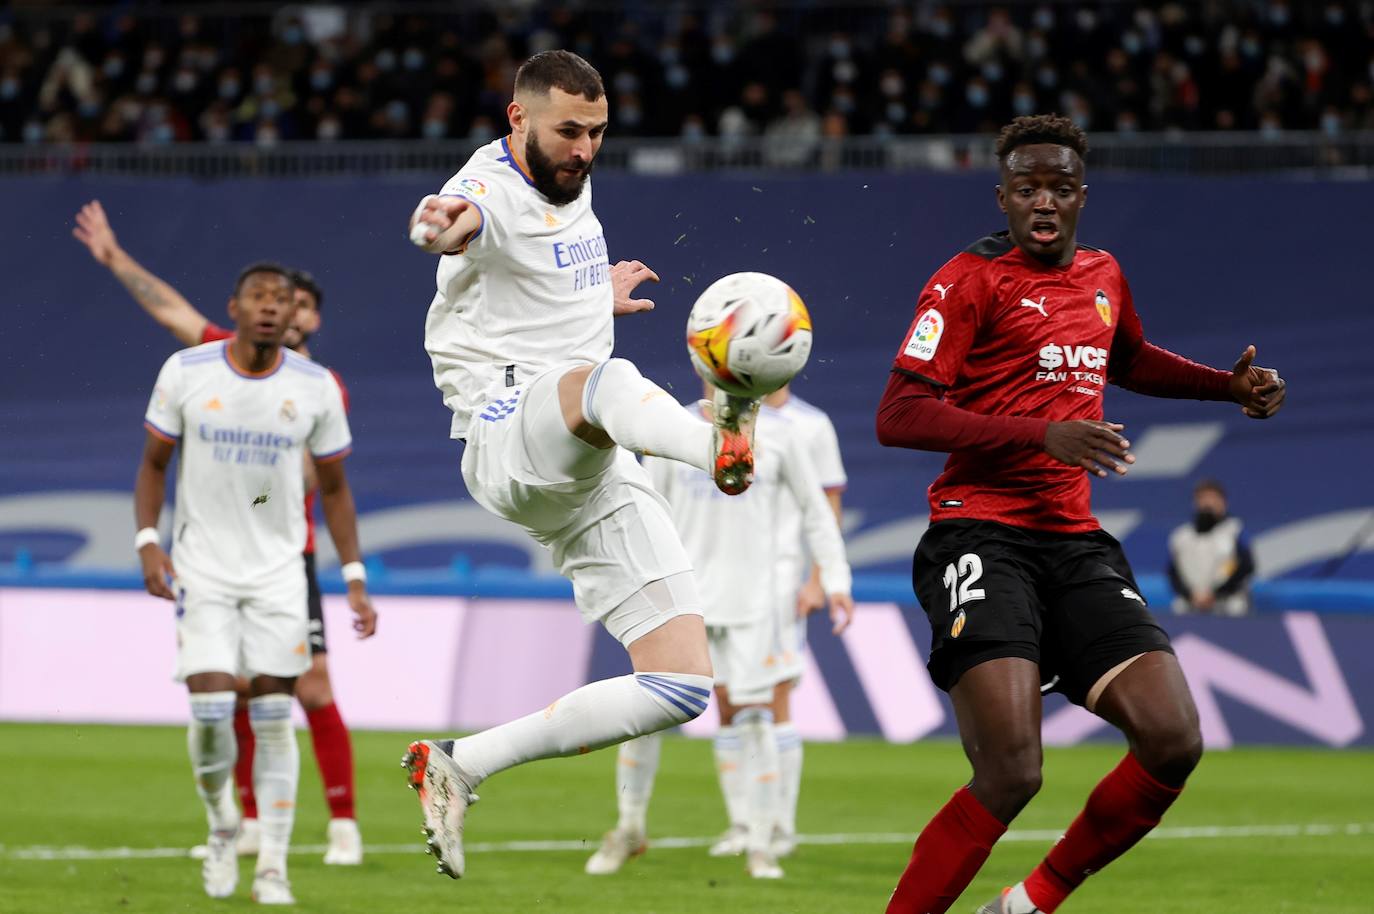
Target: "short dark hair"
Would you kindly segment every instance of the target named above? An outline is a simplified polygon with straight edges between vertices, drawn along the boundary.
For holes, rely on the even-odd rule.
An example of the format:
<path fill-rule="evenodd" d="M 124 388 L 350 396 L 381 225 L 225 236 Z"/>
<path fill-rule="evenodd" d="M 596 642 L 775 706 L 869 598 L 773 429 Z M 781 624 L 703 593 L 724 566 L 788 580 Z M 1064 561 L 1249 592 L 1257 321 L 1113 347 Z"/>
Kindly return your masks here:
<path fill-rule="evenodd" d="M 1193 490 L 1195 496 L 1204 492 L 1213 492 L 1225 500 L 1227 496 L 1224 488 L 1220 482 L 1215 479 L 1209 478 L 1205 478 L 1198 481 L 1195 485 Z"/>
<path fill-rule="evenodd" d="M 1007 156 L 1019 146 L 1044 143 L 1065 146 L 1075 151 L 1081 159 L 1086 159 L 1088 144 L 1085 132 L 1067 117 L 1055 114 L 1021 116 L 1016 118 L 1002 129 L 997 138 L 996 153 L 999 162 L 1005 163 Z"/>
<path fill-rule="evenodd" d="M 234 296 L 238 295 L 242 286 L 248 277 L 255 274 L 276 274 L 284 278 L 294 288 L 296 284 L 294 272 L 277 263 L 268 261 L 260 261 L 249 264 L 240 271 L 234 285 Z"/>
<path fill-rule="evenodd" d="M 571 95 L 580 95 L 588 101 L 595 101 L 605 94 L 603 82 L 597 70 L 581 56 L 567 50 L 550 50 L 536 54 L 521 65 L 516 74 L 514 87 L 517 94 L 524 92 L 546 95 L 555 87 Z"/>
<path fill-rule="evenodd" d="M 291 275 L 295 288 L 311 294 L 315 300 L 317 312 L 322 307 L 323 299 L 323 291 L 311 273 L 304 270 L 292 270 Z"/>

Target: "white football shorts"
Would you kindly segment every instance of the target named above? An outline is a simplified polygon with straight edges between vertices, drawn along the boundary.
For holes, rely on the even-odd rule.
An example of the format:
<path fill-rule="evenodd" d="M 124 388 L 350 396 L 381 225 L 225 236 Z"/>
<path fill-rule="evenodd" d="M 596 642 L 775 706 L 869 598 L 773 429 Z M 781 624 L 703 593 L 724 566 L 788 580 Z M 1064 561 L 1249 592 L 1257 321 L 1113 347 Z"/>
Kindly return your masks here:
<path fill-rule="evenodd" d="M 177 660 L 175 677 L 179 682 L 196 673 L 223 672 L 249 677 L 264 675 L 287 678 L 302 675 L 311 663 L 308 638 L 307 582 L 303 562 L 292 564 L 292 570 L 249 590 L 237 591 L 199 577 L 189 569 L 179 566 L 174 588 L 177 598 L 176 606 Z"/>
<path fill-rule="evenodd" d="M 491 512 L 525 529 L 535 540 L 552 550 L 553 565 L 573 583 L 575 600 L 586 622 L 603 621 L 614 636 L 628 644 L 610 614 L 649 583 L 691 572 L 692 566 L 662 499 L 633 455 L 623 448 L 599 449 L 575 437 L 566 427 L 558 397 L 558 381 L 575 363 L 551 368 L 524 385 L 491 387 L 487 406 L 477 410 L 469 428 L 462 463 L 462 475 L 472 497 Z M 699 599 L 682 610 L 700 614 Z M 633 625 L 635 638 L 648 632 L 640 625 Z M 661 615 L 659 625 L 671 618 L 675 613 Z"/>
<path fill-rule="evenodd" d="M 776 614 L 751 623 L 708 627 L 708 640 L 715 684 L 724 687 L 730 703 L 737 706 L 771 703 L 775 686 L 792 678 L 782 642 L 782 627 Z"/>

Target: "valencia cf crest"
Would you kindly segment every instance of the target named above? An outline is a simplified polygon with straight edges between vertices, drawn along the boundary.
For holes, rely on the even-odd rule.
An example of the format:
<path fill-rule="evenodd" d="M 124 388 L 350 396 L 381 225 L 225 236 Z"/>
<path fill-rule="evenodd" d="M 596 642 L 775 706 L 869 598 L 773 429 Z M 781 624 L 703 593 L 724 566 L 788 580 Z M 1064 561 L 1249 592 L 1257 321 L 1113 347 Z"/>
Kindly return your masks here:
<path fill-rule="evenodd" d="M 1095 295 L 1095 305 L 1098 313 L 1105 325 L 1110 327 L 1112 323 L 1111 303 L 1104 290 L 1098 289 Z"/>
<path fill-rule="evenodd" d="M 950 638 L 957 639 L 964 629 L 967 621 L 967 616 L 964 610 L 960 609 L 950 629 Z"/>

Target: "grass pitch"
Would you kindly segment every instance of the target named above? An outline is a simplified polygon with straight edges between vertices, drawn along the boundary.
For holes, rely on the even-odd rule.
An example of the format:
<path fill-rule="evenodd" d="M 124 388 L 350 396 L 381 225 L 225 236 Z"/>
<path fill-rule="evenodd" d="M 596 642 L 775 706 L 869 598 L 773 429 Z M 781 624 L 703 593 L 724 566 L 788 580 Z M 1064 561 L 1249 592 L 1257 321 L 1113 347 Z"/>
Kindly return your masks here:
<path fill-rule="evenodd" d="M 614 877 L 585 877 L 582 865 L 614 818 L 613 752 L 534 764 L 489 780 L 469 819 L 468 876 L 457 883 L 436 875 L 420 849 L 418 806 L 398 764 L 407 734 L 355 733 L 360 821 L 369 853 L 361 868 L 326 867 L 320 862 L 326 813 L 306 734 L 301 734 L 303 778 L 290 874 L 301 914 L 446 910 L 475 914 L 548 911 L 563 914 L 638 914 L 880 912 L 909 852 L 914 833 L 968 774 L 958 746 L 945 741 L 898 747 L 870 741 L 807 745 L 799 828 L 824 843 L 804 844 L 785 864 L 788 878 L 778 883 L 752 882 L 738 859 L 710 859 L 702 846 L 658 846 Z M 223 912 L 250 909 L 251 861 L 244 860 L 238 896 L 217 902 L 201 894 L 198 864 L 180 851 L 204 839 L 204 820 L 193 790 L 182 729 L 0 724 L 0 914 Z M 1267 914 L 1366 914 L 1374 909 L 1374 753 L 1237 749 L 1209 754 L 1159 833 L 1086 884 L 1061 910 L 1121 914 L 1260 912 Z M 1122 754 L 1114 745 L 1048 751 L 1045 786 L 953 910 L 963 914 L 1027 872 L 1078 810 L 1091 787 Z M 650 818 L 651 837 L 706 838 L 723 828 L 723 815 L 706 742 L 668 739 Z"/>

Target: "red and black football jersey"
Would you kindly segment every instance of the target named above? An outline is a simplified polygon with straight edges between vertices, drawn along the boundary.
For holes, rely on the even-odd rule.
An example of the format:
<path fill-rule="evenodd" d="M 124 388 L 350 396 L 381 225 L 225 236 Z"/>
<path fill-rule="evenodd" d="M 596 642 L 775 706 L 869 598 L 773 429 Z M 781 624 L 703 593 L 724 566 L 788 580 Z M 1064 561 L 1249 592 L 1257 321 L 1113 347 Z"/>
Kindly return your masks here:
<path fill-rule="evenodd" d="M 1129 289 L 1116 260 L 1106 251 L 1079 245 L 1069 266 L 1049 266 L 1027 255 L 1003 232 L 984 238 L 946 263 L 930 280 L 919 297 L 915 316 L 893 368 L 943 389 L 948 403 L 978 414 L 1041 418 L 1050 421 L 1103 418 L 1103 396 L 1109 373 L 1109 358 L 1118 333 L 1136 342 L 1142 337 Z M 1041 450 L 1007 449 L 1000 451 L 955 451 L 929 490 L 931 521 L 968 517 L 1057 532 L 1085 532 L 1099 527 L 1090 509 L 1090 478 L 1083 469 L 1063 465 Z"/>

